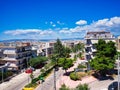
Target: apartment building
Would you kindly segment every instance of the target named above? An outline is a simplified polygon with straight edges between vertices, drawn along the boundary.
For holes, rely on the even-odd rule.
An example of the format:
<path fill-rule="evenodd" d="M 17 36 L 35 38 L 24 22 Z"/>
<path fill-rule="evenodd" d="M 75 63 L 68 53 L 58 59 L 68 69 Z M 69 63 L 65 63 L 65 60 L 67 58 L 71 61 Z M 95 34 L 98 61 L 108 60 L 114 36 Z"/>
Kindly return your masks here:
<path fill-rule="evenodd" d="M 52 54 L 53 54 L 53 51 L 55 42 L 50 41 L 52 42 L 47 42 L 43 44 L 42 45 L 41 47 L 42 51 L 42 55 L 47 57 Z"/>
<path fill-rule="evenodd" d="M 27 67 L 28 63 L 28 62 L 32 56 L 32 54 L 31 47 L 29 43 L 22 43 L 20 44 L 13 44 L 15 45 L 11 44 L 10 44 L 6 46 L 4 45 L 5 46 L 0 46 L 0 50 L 2 51 L 1 54 L 2 54 L 0 60 L 0 64 L 2 65 L 8 63 L 9 63 L 8 69 L 10 70 L 14 70 L 14 71 L 23 69 L 23 68 Z"/>
<path fill-rule="evenodd" d="M 88 60 L 93 59 L 96 54 L 96 50 L 97 51 L 95 47 L 95 43 L 98 43 L 99 38 L 100 39 L 104 39 L 106 42 L 111 41 L 115 42 L 115 38 L 110 32 L 106 31 L 96 31 L 94 32 L 87 32 L 87 33 L 85 37 L 85 53 L 86 51 L 85 56 L 86 60 Z"/>
<path fill-rule="evenodd" d="M 120 53 L 120 36 L 118 36 L 116 40 L 116 45 L 117 43 L 116 47 L 117 45 L 117 49 Z"/>

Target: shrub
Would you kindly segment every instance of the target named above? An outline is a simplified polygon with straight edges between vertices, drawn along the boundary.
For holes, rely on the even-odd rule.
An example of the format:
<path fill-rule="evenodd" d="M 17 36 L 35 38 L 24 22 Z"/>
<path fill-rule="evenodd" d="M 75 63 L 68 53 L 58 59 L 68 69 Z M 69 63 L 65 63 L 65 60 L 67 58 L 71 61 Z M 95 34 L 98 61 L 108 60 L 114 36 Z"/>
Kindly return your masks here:
<path fill-rule="evenodd" d="M 72 72 L 71 74 L 70 72 L 70 77 L 71 79 L 77 81 L 75 80 L 79 80 L 78 74 L 74 72 Z"/>
<path fill-rule="evenodd" d="M 86 66 L 81 64 L 80 65 L 79 63 L 78 68 L 82 69 L 87 67 Z"/>
<path fill-rule="evenodd" d="M 34 78 L 33 80 L 32 78 L 32 83 L 36 83 L 39 79 L 40 78 Z"/>
<path fill-rule="evenodd" d="M 70 90 L 69 86 L 68 88 L 65 84 L 63 84 L 59 90 Z"/>
<path fill-rule="evenodd" d="M 78 78 L 79 80 L 83 79 L 81 78 L 87 76 L 87 73 L 83 72 L 77 72 Z"/>
<path fill-rule="evenodd" d="M 31 87 L 36 87 L 37 85 L 37 83 L 29 83 L 29 84 L 24 87 L 30 88 Z"/>
<path fill-rule="evenodd" d="M 75 90 L 90 90 L 90 89 L 87 84 L 82 84 L 84 85 L 81 84 L 77 86 Z"/>
<path fill-rule="evenodd" d="M 86 73 L 89 75 L 91 75 L 95 73 L 91 70 Z"/>

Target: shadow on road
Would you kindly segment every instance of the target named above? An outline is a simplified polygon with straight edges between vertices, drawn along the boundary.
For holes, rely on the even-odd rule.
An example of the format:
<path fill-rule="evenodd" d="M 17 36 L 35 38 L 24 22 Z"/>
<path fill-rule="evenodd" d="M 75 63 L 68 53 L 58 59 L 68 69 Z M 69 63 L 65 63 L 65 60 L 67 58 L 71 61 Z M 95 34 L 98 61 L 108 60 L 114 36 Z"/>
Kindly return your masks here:
<path fill-rule="evenodd" d="M 103 76 L 102 76 L 98 74 L 95 73 L 92 75 L 100 81 L 107 80 L 114 80 L 114 79 L 111 75 Z"/>
<path fill-rule="evenodd" d="M 65 76 L 69 76 L 71 72 L 74 72 L 72 71 L 68 71 L 63 74 Z"/>

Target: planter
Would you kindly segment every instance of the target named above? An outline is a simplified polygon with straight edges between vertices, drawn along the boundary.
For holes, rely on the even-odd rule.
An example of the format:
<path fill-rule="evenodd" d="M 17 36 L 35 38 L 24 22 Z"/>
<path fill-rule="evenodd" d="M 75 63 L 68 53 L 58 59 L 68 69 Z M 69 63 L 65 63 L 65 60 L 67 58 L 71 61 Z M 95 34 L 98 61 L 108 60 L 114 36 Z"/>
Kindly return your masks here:
<path fill-rule="evenodd" d="M 30 87 L 32 88 L 23 88 L 23 90 L 34 90 L 34 88 Z"/>

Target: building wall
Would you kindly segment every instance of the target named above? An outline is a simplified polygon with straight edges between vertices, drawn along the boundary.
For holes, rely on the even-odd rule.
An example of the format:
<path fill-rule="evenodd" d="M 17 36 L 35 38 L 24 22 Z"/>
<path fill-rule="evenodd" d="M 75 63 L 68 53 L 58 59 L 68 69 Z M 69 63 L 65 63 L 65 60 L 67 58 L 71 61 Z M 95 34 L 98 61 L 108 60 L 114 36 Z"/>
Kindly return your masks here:
<path fill-rule="evenodd" d="M 111 41 L 115 42 L 115 37 L 109 32 L 103 31 L 100 31 L 96 32 L 87 32 L 86 36 L 85 37 L 85 50 L 86 54 L 85 52 L 86 60 L 88 60 L 93 59 L 95 56 L 97 51 L 95 47 L 95 43 L 98 43 L 99 38 L 100 39 L 104 39 L 106 42 Z"/>
<path fill-rule="evenodd" d="M 31 57 L 32 57 L 32 53 L 31 46 L 30 45 L 26 46 L 28 45 L 24 46 L 26 45 L 22 46 L 18 46 L 20 47 L 16 46 L 4 46 L 0 47 L 1 48 L 3 49 L 3 53 L 5 56 L 6 57 L 2 58 L 2 62 L 4 62 L 4 64 L 8 62 L 10 63 L 9 67 L 8 65 L 9 69 L 16 70 L 20 70 L 27 67 L 27 64 Z"/>
<path fill-rule="evenodd" d="M 115 46 L 117 46 L 117 50 L 120 51 L 120 35 L 116 40 L 117 45 Z"/>

